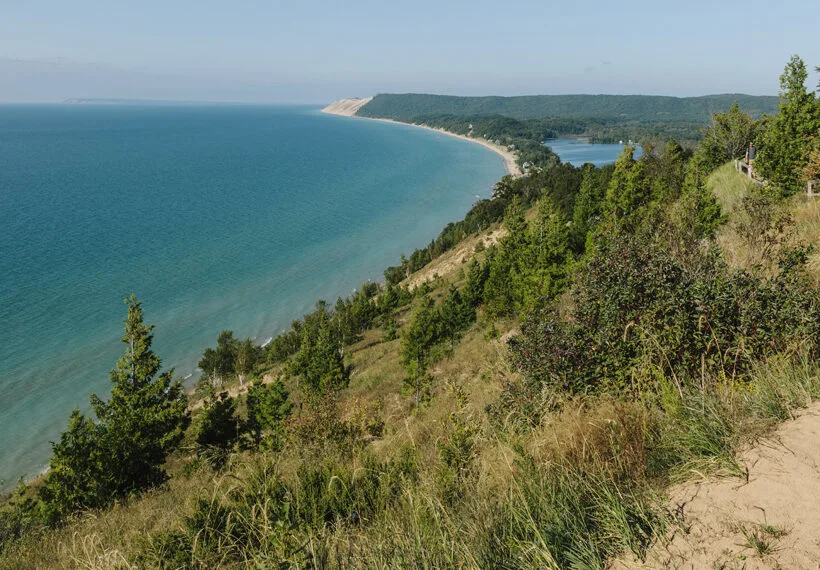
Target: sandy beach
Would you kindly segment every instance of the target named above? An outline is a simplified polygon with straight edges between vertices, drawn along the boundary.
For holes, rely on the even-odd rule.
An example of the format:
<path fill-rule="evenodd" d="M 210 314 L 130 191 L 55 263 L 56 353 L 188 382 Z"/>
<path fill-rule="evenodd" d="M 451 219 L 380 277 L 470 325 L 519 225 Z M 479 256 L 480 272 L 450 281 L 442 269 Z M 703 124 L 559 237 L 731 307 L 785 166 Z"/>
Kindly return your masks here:
<path fill-rule="evenodd" d="M 523 174 L 516 161 L 517 157 L 515 153 L 504 146 L 495 144 L 485 139 L 471 137 L 450 132 L 440 128 L 436 128 L 421 124 L 407 123 L 390 119 L 363 117 L 356 114 L 358 110 L 370 101 L 372 98 L 360 98 L 344 99 L 333 102 L 321 111 L 325 113 L 398 124 L 408 125 L 433 131 L 467 141 L 479 144 L 491 150 L 501 156 L 504 160 L 506 171 L 515 178 L 523 176 Z"/>

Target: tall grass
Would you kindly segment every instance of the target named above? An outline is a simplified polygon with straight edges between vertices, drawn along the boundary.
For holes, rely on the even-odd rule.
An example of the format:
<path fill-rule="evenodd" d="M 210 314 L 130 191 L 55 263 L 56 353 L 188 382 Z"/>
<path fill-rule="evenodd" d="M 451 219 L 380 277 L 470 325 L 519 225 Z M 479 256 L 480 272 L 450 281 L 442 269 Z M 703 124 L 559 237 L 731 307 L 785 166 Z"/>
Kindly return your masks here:
<path fill-rule="evenodd" d="M 734 385 L 715 378 L 698 384 L 658 378 L 656 387 L 634 401 L 597 397 L 563 405 L 565 409 L 525 436 L 494 437 L 486 431 L 470 441 L 446 434 L 460 427 L 454 423 L 426 445 L 476 448 L 463 456 L 464 469 L 463 492 L 452 494 L 440 475 L 456 448 L 435 461 L 436 454 L 409 445 L 381 461 L 366 453 L 306 459 L 298 467 L 283 469 L 281 457 L 270 455 L 235 457 L 231 467 L 218 476 L 199 471 L 185 486 L 182 479 L 169 491 L 99 515 L 88 515 L 80 522 L 3 553 L 0 568 L 197 568 L 201 567 L 386 568 L 601 568 L 623 552 L 639 558 L 677 522 L 664 505 L 663 490 L 668 483 L 712 475 L 734 476 L 744 472 L 736 452 L 820 397 L 820 366 L 803 357 L 781 357 L 758 365 L 748 383 Z M 490 456 L 502 464 L 484 465 Z"/>
<path fill-rule="evenodd" d="M 746 176 L 736 171 L 733 163 L 727 163 L 720 167 L 710 175 L 707 184 L 707 189 L 711 191 L 720 203 L 724 214 L 732 214 L 740 204 L 744 196 L 748 195 L 755 186 Z"/>

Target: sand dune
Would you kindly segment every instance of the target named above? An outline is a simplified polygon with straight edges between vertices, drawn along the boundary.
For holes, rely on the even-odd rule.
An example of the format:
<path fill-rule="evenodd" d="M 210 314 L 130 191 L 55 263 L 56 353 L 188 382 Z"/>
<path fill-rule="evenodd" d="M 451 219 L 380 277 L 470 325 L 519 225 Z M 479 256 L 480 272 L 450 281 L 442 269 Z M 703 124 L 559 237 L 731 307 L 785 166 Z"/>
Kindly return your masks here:
<path fill-rule="evenodd" d="M 353 98 L 343 99 L 333 102 L 322 110 L 324 113 L 347 116 L 354 116 L 359 109 L 372 100 L 372 96 L 368 98 Z"/>

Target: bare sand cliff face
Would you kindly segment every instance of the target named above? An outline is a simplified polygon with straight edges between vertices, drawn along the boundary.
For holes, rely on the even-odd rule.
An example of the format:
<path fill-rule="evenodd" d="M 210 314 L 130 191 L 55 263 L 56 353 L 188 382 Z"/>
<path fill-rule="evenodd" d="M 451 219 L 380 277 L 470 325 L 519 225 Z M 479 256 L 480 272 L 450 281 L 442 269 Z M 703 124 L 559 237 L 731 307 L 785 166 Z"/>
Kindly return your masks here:
<path fill-rule="evenodd" d="M 358 110 L 372 100 L 372 96 L 368 98 L 355 98 L 343 99 L 333 102 L 322 110 L 324 113 L 347 116 L 354 116 Z"/>
<path fill-rule="evenodd" d="M 719 479 L 686 484 L 670 490 L 671 508 L 677 507 L 683 514 L 683 524 L 673 534 L 667 544 L 659 544 L 652 548 L 645 564 L 617 562 L 613 567 L 619 570 L 627 568 L 696 569 L 788 569 L 815 570 L 820 568 L 820 404 L 815 403 L 799 417 L 782 425 L 774 434 L 743 453 L 739 459 L 748 471 L 748 477 Z"/>

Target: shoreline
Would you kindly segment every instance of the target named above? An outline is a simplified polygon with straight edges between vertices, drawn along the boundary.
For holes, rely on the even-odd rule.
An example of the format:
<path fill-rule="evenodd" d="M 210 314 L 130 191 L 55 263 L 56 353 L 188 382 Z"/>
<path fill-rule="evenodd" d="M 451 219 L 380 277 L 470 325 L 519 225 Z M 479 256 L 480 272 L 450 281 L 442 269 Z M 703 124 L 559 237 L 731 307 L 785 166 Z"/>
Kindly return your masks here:
<path fill-rule="evenodd" d="M 516 161 L 517 157 L 516 153 L 502 146 L 480 138 L 475 138 L 451 132 L 441 128 L 432 127 L 424 124 L 410 123 L 385 118 L 367 117 L 360 116 L 356 114 L 360 108 L 370 101 L 370 98 L 353 100 L 345 99 L 333 103 L 322 109 L 321 112 L 328 114 L 409 126 L 417 127 L 481 145 L 502 157 L 507 174 L 515 178 L 523 177 L 523 173 Z"/>

